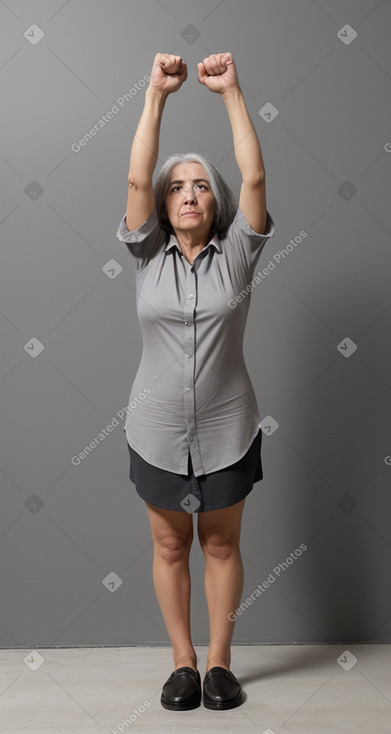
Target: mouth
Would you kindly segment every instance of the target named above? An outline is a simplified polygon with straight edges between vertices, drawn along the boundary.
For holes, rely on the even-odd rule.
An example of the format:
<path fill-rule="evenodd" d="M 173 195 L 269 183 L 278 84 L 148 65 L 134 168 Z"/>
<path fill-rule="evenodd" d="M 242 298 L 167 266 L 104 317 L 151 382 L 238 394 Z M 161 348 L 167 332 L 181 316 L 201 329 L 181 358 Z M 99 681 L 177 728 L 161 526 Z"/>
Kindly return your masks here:
<path fill-rule="evenodd" d="M 186 216 L 193 217 L 199 216 L 199 213 L 197 212 L 191 211 L 187 211 L 189 212 L 185 212 L 182 216 Z"/>

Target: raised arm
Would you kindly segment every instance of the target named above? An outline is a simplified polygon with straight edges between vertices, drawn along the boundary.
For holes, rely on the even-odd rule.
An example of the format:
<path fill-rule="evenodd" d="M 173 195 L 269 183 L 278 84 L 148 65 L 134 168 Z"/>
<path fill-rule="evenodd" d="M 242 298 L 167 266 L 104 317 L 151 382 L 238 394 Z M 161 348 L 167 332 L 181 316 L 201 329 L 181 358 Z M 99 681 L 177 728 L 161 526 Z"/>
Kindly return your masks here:
<path fill-rule="evenodd" d="M 164 107 L 168 94 L 178 90 L 187 77 L 187 67 L 181 57 L 163 53 L 158 53 L 154 59 L 150 82 L 145 94 L 145 103 L 131 147 L 128 181 L 128 189 L 126 223 L 128 230 L 135 230 L 149 218 L 153 211 L 155 204 L 153 188 L 153 174 L 158 158 L 160 126 Z"/>
<path fill-rule="evenodd" d="M 197 65 L 198 79 L 209 89 L 222 95 L 227 109 L 232 129 L 235 157 L 242 176 L 242 182 L 239 201 L 239 207 L 254 231 L 264 235 L 267 216 L 265 169 L 259 140 L 246 107 L 242 91 L 239 85 L 237 71 L 231 53 L 212 54 Z"/>

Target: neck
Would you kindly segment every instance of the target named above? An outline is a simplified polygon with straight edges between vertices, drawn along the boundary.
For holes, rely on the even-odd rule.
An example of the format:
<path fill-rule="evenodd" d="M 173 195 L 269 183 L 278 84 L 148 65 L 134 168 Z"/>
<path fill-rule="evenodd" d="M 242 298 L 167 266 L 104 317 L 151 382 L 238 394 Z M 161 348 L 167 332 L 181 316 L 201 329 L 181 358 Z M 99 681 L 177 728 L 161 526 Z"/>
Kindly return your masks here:
<path fill-rule="evenodd" d="M 199 250 L 206 246 L 210 240 L 210 232 L 183 232 L 175 231 L 175 235 L 180 246 L 182 250 L 189 252 L 194 252 L 195 250 Z"/>

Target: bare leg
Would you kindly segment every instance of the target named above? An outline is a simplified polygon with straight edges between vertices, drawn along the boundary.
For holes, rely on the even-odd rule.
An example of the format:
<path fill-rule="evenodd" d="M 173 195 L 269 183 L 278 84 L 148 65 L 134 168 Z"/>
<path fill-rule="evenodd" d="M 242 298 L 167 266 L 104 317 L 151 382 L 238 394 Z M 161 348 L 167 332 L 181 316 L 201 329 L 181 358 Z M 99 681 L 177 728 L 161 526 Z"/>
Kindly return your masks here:
<path fill-rule="evenodd" d="M 236 610 L 240 603 L 244 580 L 243 567 L 239 545 L 240 539 L 241 521 L 245 499 L 233 506 L 198 514 L 198 533 L 201 545 L 205 558 L 205 590 L 208 606 L 210 634 L 210 643 L 207 660 L 206 673 L 211 667 L 220 666 L 230 670 L 231 654 L 231 644 L 235 622 L 230 620 L 228 614 Z"/>
<path fill-rule="evenodd" d="M 156 594 L 172 646 L 175 669 L 185 666 L 191 667 L 197 671 L 197 656 L 191 640 L 190 619 L 190 601 L 191 585 L 189 567 L 189 555 L 193 538 L 193 516 L 188 513 L 161 509 L 146 503 L 150 522 L 154 546 L 153 569 L 153 581 Z"/>

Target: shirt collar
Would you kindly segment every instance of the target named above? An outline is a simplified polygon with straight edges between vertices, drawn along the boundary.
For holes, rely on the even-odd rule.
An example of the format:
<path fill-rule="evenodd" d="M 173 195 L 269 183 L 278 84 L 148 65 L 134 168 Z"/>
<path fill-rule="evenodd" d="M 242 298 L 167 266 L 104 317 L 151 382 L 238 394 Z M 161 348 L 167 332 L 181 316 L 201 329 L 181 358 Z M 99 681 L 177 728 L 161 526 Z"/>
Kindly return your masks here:
<path fill-rule="evenodd" d="M 171 251 L 175 246 L 181 254 L 182 251 L 179 246 L 175 235 L 171 234 L 168 244 L 165 248 L 165 252 Z M 215 249 L 219 252 L 222 253 L 220 242 L 218 237 L 216 233 L 215 233 L 208 243 L 202 250 L 206 250 L 210 245 L 214 245 Z"/>

